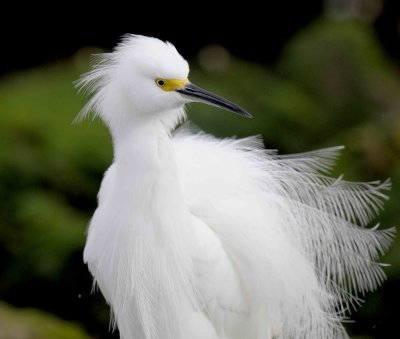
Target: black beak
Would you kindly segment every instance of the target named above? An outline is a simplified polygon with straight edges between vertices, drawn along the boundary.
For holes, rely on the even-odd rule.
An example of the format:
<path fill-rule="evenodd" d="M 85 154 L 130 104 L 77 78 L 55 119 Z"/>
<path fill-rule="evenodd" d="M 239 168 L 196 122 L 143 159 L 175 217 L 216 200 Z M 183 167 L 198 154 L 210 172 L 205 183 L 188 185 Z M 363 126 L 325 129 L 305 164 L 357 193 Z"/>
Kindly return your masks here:
<path fill-rule="evenodd" d="M 201 88 L 192 84 L 193 83 L 187 82 L 185 87 L 175 90 L 191 101 L 196 102 L 200 102 L 215 106 L 226 110 L 231 111 L 237 114 L 247 118 L 251 118 L 252 116 L 251 114 L 239 106 L 223 98 Z"/>

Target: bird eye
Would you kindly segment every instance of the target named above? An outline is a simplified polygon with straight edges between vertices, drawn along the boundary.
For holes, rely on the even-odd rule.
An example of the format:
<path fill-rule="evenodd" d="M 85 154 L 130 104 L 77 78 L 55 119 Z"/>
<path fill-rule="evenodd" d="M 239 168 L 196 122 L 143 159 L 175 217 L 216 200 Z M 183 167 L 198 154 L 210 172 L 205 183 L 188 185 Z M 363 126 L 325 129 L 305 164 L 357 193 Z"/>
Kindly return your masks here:
<path fill-rule="evenodd" d="M 161 79 L 156 79 L 156 83 L 159 87 L 163 87 L 165 85 L 165 81 Z"/>

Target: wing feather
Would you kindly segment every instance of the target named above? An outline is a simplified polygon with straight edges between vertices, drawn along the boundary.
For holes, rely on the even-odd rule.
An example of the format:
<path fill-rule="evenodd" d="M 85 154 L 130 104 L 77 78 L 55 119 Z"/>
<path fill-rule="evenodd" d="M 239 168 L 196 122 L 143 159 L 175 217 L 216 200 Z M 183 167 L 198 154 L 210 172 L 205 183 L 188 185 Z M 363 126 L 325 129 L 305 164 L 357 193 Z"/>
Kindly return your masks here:
<path fill-rule="evenodd" d="M 390 187 L 390 181 L 362 183 L 347 182 L 340 177 L 336 179 L 327 176 L 342 148 L 336 147 L 298 154 L 281 156 L 274 151 L 264 149 L 261 140 L 257 137 L 242 139 L 216 139 L 206 134 L 181 131 L 175 135 L 174 140 L 183 191 L 190 210 L 217 234 L 238 272 L 249 297 L 249 326 L 254 329 L 252 338 L 267 338 L 263 325 L 267 320 L 271 325 L 269 335 L 278 338 L 348 338 L 341 323 L 351 308 L 359 304 L 361 296 L 377 287 L 385 279 L 385 274 L 378 260 L 391 243 L 395 229 L 379 230 L 378 225 L 369 228 L 370 223 L 378 214 L 387 198 L 385 193 Z"/>

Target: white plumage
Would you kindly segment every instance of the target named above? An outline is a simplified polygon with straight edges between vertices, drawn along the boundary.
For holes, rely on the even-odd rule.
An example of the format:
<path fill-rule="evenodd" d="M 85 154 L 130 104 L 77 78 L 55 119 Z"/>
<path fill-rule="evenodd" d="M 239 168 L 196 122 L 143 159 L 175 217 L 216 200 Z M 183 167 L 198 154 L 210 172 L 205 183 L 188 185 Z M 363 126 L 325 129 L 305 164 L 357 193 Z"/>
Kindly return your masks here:
<path fill-rule="evenodd" d="M 395 229 L 380 230 L 366 227 L 381 209 L 390 182 L 352 183 L 326 176 L 341 148 L 337 147 L 301 154 L 282 156 L 265 149 L 256 137 L 241 139 L 219 139 L 182 128 L 175 133 L 173 129 L 185 116 L 183 105 L 190 101 L 206 102 L 232 110 L 241 115 L 249 115 L 237 106 L 198 88 L 186 81 L 189 66 L 172 45 L 153 38 L 129 35 L 112 53 L 100 55 L 92 71 L 82 77 L 80 85 L 94 95 L 81 114 L 92 111 L 101 117 L 110 128 L 114 146 L 114 162 L 105 174 L 98 197 L 98 205 L 90 224 L 84 255 L 84 259 L 112 310 L 122 339 L 287 339 L 348 338 L 341 322 L 350 309 L 359 303 L 359 295 L 375 289 L 385 277 L 378 257 L 389 247 Z"/>

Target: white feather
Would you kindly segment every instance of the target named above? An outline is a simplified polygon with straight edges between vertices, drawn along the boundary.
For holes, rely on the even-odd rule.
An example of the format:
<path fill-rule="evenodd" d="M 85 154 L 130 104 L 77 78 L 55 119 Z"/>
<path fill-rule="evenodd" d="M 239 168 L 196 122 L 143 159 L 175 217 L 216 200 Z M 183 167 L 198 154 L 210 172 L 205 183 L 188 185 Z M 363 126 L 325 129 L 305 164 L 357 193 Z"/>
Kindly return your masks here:
<path fill-rule="evenodd" d="M 187 64 L 170 44 L 139 36 L 128 36 L 114 52 L 101 57 L 94 69 L 81 79 L 80 85 L 94 95 L 82 112 L 84 117 L 90 109 L 102 118 L 110 128 L 113 138 L 115 159 L 104 177 L 98 197 L 99 205 L 91 221 L 84 253 L 84 259 L 106 299 L 110 304 L 122 338 L 149 339 L 315 339 L 320 338 L 333 339 L 348 338 L 341 322 L 352 307 L 359 303 L 359 296 L 376 288 L 384 278 L 382 267 L 377 260 L 390 244 L 395 229 L 382 230 L 367 227 L 381 208 L 389 182 L 352 183 L 327 176 L 341 147 L 281 157 L 274 151 L 266 151 L 258 138 L 220 140 L 208 135 L 181 130 L 172 137 L 173 126 L 185 116 L 180 95 L 162 93 L 153 82 L 155 78 L 185 79 L 188 73 Z"/>

